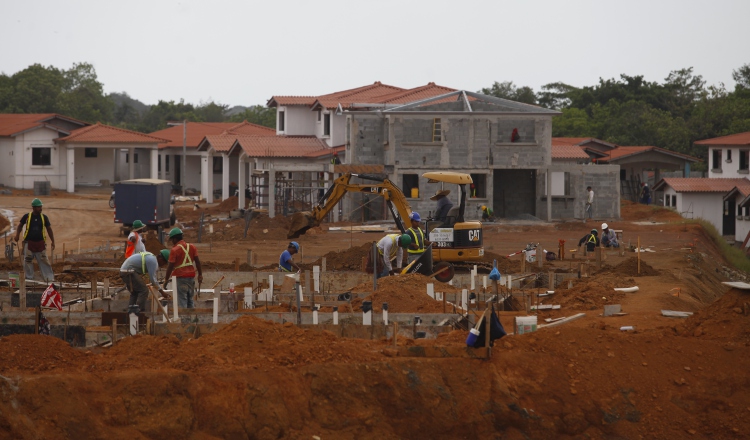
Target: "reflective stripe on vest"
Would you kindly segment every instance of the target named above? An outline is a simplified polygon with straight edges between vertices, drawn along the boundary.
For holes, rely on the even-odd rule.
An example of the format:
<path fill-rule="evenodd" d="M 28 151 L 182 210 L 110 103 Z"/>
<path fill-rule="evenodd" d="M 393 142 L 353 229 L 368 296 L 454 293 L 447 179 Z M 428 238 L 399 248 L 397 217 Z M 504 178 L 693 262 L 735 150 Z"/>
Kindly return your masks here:
<path fill-rule="evenodd" d="M 392 258 L 396 255 L 398 248 L 397 244 L 397 240 L 400 235 L 396 234 L 389 234 L 388 237 L 390 237 L 392 241 L 392 244 L 391 253 L 388 257 Z M 380 255 L 384 255 L 383 251 L 378 245 L 378 251 Z"/>
<path fill-rule="evenodd" d="M 596 243 L 596 236 L 594 234 L 590 234 L 589 238 L 588 243 Z"/>
<path fill-rule="evenodd" d="M 145 259 L 147 255 L 153 255 L 152 253 L 148 252 L 140 252 L 141 257 L 142 261 L 142 274 L 146 274 L 147 273 Z"/>
<path fill-rule="evenodd" d="M 34 212 L 30 212 L 28 215 L 27 220 L 26 229 L 24 234 L 23 241 L 26 241 L 26 239 L 28 235 L 31 224 L 31 218 Z M 43 240 L 46 241 L 46 236 L 44 216 L 41 212 L 40 216 L 42 224 L 42 230 Z"/>
<path fill-rule="evenodd" d="M 419 228 L 415 231 L 412 227 L 407 230 L 412 232 L 415 238 L 418 249 L 407 248 L 407 252 L 411 254 L 419 254 L 424 252 L 424 232 Z M 421 236 L 421 241 L 420 239 Z"/>
<path fill-rule="evenodd" d="M 177 244 L 184 252 L 185 256 L 183 261 L 181 265 L 175 268 L 176 269 L 194 265 L 193 264 L 193 262 L 189 255 L 190 244 L 187 244 L 187 249 L 181 245 Z"/>

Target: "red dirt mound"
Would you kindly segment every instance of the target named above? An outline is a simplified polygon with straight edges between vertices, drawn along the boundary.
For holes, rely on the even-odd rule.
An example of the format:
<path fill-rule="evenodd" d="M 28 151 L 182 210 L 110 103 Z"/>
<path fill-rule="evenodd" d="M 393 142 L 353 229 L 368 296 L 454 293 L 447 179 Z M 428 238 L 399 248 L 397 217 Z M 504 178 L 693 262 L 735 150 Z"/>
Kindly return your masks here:
<path fill-rule="evenodd" d="M 633 279 L 626 279 L 622 277 L 606 277 L 598 276 L 571 280 L 573 285 L 572 288 L 567 289 L 568 281 L 563 282 L 565 289 L 556 289 L 553 297 L 544 302 L 551 304 L 559 304 L 563 310 L 592 310 L 603 309 L 603 305 L 614 304 L 620 304 L 625 295 L 631 295 L 614 291 L 614 288 L 634 287 L 636 284 Z"/>
<path fill-rule="evenodd" d="M 621 219 L 627 221 L 646 221 L 646 220 L 663 222 L 676 221 L 683 221 L 684 219 L 676 211 L 659 206 L 638 204 L 627 200 L 621 200 Z"/>
<path fill-rule="evenodd" d="M 660 276 L 660 271 L 655 269 L 650 265 L 641 259 L 640 264 L 640 275 L 638 272 L 638 262 L 637 257 L 630 257 L 613 268 L 611 269 L 605 269 L 606 272 L 611 272 L 621 276 L 627 277 L 650 276 Z"/>
<path fill-rule="evenodd" d="M 40 335 L 12 335 L 0 338 L 0 372 L 5 375 L 7 371 L 42 372 L 58 369 L 67 369 L 73 363 L 87 355 L 73 348 L 69 344 L 58 338 Z"/>
<path fill-rule="evenodd" d="M 366 243 L 360 246 L 351 248 L 340 252 L 333 251 L 323 255 L 326 259 L 326 270 L 351 270 L 360 271 L 362 264 L 362 258 L 366 257 L 371 251 L 372 247 L 372 243 Z M 311 264 L 311 266 L 318 265 L 319 267 L 322 263 L 322 257 Z"/>
<path fill-rule="evenodd" d="M 382 303 L 388 303 L 390 312 L 395 313 L 443 313 L 443 301 L 436 301 L 426 294 L 426 284 L 433 283 L 435 292 L 453 293 L 460 290 L 448 284 L 439 282 L 419 274 L 402 275 L 382 278 L 378 280 L 378 290 L 366 298 L 357 298 L 352 300 L 352 307 L 356 309 L 361 306 L 362 301 L 367 300 L 372 301 L 373 311 L 382 312 Z M 353 293 L 363 293 L 372 292 L 372 283 L 363 283 L 352 288 Z"/>
<path fill-rule="evenodd" d="M 725 340 L 747 345 L 750 344 L 750 292 L 732 288 L 706 308 L 697 312 L 685 321 L 680 329 L 680 333 L 685 336 L 692 336 L 704 338 Z"/>

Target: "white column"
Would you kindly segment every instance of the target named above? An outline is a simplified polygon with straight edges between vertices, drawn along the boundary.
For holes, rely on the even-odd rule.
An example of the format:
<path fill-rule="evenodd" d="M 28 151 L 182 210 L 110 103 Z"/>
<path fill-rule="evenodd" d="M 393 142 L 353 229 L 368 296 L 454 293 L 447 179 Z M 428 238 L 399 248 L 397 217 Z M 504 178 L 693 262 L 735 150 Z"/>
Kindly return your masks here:
<path fill-rule="evenodd" d="M 339 214 L 339 208 L 340 207 L 336 206 L 333 209 L 333 222 L 337 222 L 340 221 Z M 327 191 L 333 184 L 333 180 L 337 179 L 336 178 L 336 174 L 332 173 L 327 174 L 331 180 L 331 181 L 326 189 Z M 351 200 L 351 197 L 347 198 Z M 343 211 L 346 212 L 350 212 L 348 211 Z M 350 209 L 352 208 L 347 208 Z M 365 219 L 368 220 L 370 219 Z"/>
<path fill-rule="evenodd" d="M 150 179 L 159 179 L 158 165 L 159 155 L 158 149 L 151 149 L 150 152 Z"/>
<path fill-rule="evenodd" d="M 275 169 L 273 168 L 273 164 L 270 164 L 270 168 L 268 172 L 268 214 L 269 218 L 274 218 L 275 216 Z"/>
<path fill-rule="evenodd" d="M 231 196 L 229 193 L 229 179 L 230 169 L 229 154 L 222 154 L 222 200 L 225 200 Z"/>
<path fill-rule="evenodd" d="M 245 209 L 245 186 L 246 169 L 245 154 L 244 152 L 240 154 L 238 161 L 238 185 L 239 193 L 238 200 L 239 198 L 238 207 L 240 209 Z"/>
<path fill-rule="evenodd" d="M 128 164 L 129 168 L 128 169 L 128 179 L 134 179 L 135 177 L 135 163 L 134 158 L 135 150 L 134 148 L 130 148 L 129 150 L 128 148 Z"/>
<path fill-rule="evenodd" d="M 212 191 L 213 189 L 211 184 L 212 170 L 210 167 L 209 163 L 213 159 L 209 153 L 204 153 L 201 157 L 201 192 L 207 203 L 213 203 L 213 195 Z"/>
<path fill-rule="evenodd" d="M 74 192 L 75 172 L 75 149 L 69 146 L 67 148 L 67 192 L 72 193 Z"/>
<path fill-rule="evenodd" d="M 159 156 L 161 163 L 161 168 L 159 172 L 159 178 L 163 180 L 166 180 L 166 154 L 162 153 L 157 151 L 157 152 Z"/>

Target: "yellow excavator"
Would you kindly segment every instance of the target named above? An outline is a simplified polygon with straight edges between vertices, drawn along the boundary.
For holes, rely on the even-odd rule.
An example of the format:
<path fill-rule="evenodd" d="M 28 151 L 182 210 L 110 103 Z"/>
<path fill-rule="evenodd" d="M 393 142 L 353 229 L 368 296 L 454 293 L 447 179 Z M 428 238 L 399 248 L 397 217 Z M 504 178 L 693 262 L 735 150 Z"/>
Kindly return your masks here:
<path fill-rule="evenodd" d="M 480 221 L 465 221 L 466 193 L 465 186 L 472 183 L 471 176 L 465 173 L 447 172 L 428 172 L 421 175 L 431 183 L 439 182 L 453 184 L 457 184 L 460 190 L 460 203 L 449 210 L 446 221 L 435 221 L 428 219 L 426 223 L 431 252 L 427 252 L 411 266 L 413 270 L 428 275 L 434 274 L 437 281 L 446 282 L 453 278 L 456 264 L 469 264 L 481 260 L 484 255 L 482 225 Z M 406 230 L 403 221 L 407 221 L 412 210 L 402 191 L 389 180 L 377 175 L 346 173 L 337 179 L 318 202 L 311 211 L 298 212 L 293 215 L 287 238 L 297 238 L 309 229 L 320 225 L 326 216 L 342 199 L 348 192 L 362 192 L 383 197 L 393 217 L 398 228 L 403 234 Z M 372 184 L 350 184 L 351 177 L 377 182 Z"/>

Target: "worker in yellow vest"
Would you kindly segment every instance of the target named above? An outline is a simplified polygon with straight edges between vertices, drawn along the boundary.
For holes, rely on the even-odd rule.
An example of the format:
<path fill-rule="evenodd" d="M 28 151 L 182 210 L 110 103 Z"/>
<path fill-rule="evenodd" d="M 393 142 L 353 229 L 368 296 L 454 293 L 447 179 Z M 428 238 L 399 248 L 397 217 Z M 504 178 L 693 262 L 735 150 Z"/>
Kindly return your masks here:
<path fill-rule="evenodd" d="M 148 288 L 144 282 L 142 276 L 147 274 L 151 284 L 160 291 L 165 298 L 171 298 L 158 284 L 157 276 L 158 268 L 167 263 L 169 256 L 169 251 L 165 249 L 156 256 L 149 252 L 139 252 L 127 258 L 122 265 L 120 269 L 120 275 L 125 285 L 126 289 L 130 292 L 129 305 L 131 307 L 137 305 L 140 311 L 147 311 Z"/>
<path fill-rule="evenodd" d="M 404 232 L 411 237 L 411 243 L 407 249 L 408 258 L 407 260 L 407 264 L 411 263 L 422 256 L 428 244 L 428 241 L 424 230 L 420 227 L 421 221 L 421 215 L 417 212 L 412 212 L 409 217 L 412 226 Z"/>
<path fill-rule="evenodd" d="M 396 274 L 398 269 L 402 269 L 403 257 L 403 249 L 408 247 L 411 243 L 411 237 L 406 234 L 388 234 L 377 243 L 378 257 L 378 269 L 379 271 L 378 278 Z M 396 267 L 393 268 L 392 261 L 396 257 Z"/>
<path fill-rule="evenodd" d="M 201 266 L 196 247 L 185 242 L 183 238 L 183 232 L 178 228 L 173 228 L 169 234 L 169 240 L 173 246 L 170 252 L 165 282 L 165 289 L 172 276 L 176 276 L 177 282 L 173 289 L 178 299 L 178 306 L 182 308 L 194 308 L 195 278 L 197 270 L 198 283 L 202 283 L 203 279 Z"/>
<path fill-rule="evenodd" d="M 52 252 L 55 248 L 55 242 L 53 233 L 49 219 L 46 215 L 42 213 L 42 203 L 40 199 L 36 198 L 31 202 L 32 210 L 29 214 L 24 214 L 17 228 L 14 240 L 18 243 L 21 236 L 22 228 L 24 231 L 21 248 L 23 249 L 24 261 L 24 270 L 26 279 L 34 279 L 34 269 L 33 262 L 36 258 L 41 273 L 42 279 L 48 283 L 54 281 L 54 274 L 48 258 L 46 254 L 46 242 L 47 236 L 49 236 Z"/>

